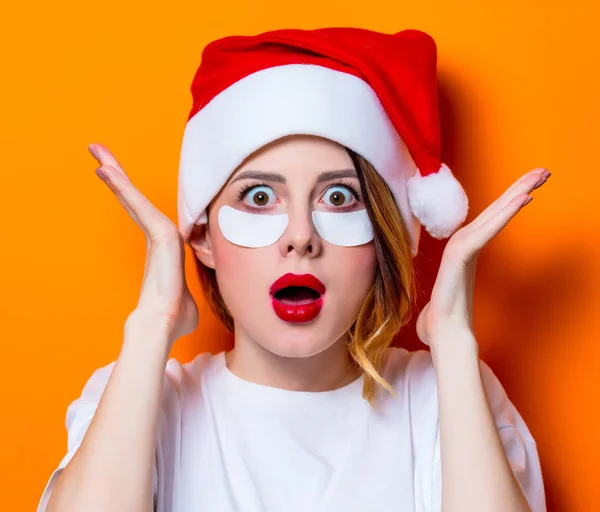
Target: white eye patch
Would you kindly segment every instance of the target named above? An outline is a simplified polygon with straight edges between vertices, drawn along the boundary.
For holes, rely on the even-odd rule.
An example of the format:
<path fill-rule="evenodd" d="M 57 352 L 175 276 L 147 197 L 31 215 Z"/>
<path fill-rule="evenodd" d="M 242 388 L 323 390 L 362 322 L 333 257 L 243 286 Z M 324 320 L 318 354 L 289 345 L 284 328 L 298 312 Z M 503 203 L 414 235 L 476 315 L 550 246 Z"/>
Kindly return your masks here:
<path fill-rule="evenodd" d="M 271 215 L 250 213 L 235 209 L 225 205 L 218 212 L 218 223 L 224 237 L 233 244 L 253 248 L 264 247 L 275 243 L 283 235 L 288 223 L 288 214 Z M 372 227 L 366 209 L 344 213 L 312 211 L 313 222 L 317 231 L 322 238 L 330 243 L 340 246 L 353 246 L 365 244 L 373 239 Z"/>
<path fill-rule="evenodd" d="M 316 211 L 312 211 L 313 222 L 321 238 L 335 245 L 342 246 L 355 246 L 365 244 L 373 239 L 372 227 L 366 209 L 356 211 L 343 213 Z"/>
<path fill-rule="evenodd" d="M 225 205 L 219 209 L 218 218 L 218 223 L 224 237 L 233 244 L 253 248 L 264 247 L 273 244 L 280 238 L 288 224 L 288 218 L 287 214 L 270 215 L 248 213 Z"/>

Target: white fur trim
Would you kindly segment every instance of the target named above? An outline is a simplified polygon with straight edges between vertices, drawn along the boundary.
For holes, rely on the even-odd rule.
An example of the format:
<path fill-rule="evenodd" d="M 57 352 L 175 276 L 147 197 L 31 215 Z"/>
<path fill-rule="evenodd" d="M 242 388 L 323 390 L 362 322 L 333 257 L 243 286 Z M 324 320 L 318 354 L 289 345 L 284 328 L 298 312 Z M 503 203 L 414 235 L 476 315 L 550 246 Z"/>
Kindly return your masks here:
<path fill-rule="evenodd" d="M 463 188 L 446 164 L 442 164 L 438 172 L 424 177 L 419 172 L 408 180 L 407 186 L 409 203 L 413 213 L 432 237 L 439 239 L 448 238 L 460 227 L 465 220 L 468 212 L 468 198 Z"/>
<path fill-rule="evenodd" d="M 291 134 L 310 134 L 330 139 L 350 148 L 368 160 L 385 180 L 391 188 L 410 236 L 413 254 L 417 253 L 421 226 L 411 213 L 406 193 L 406 180 L 416 172 L 416 168 L 408 150 L 396 131 L 373 89 L 363 80 L 353 75 L 317 65 L 293 64 L 264 69 L 243 78 L 220 93 L 191 118 L 185 128 L 180 159 L 178 193 L 178 217 L 180 233 L 187 240 L 193 224 L 206 222 L 205 208 L 244 159 L 267 143 Z"/>

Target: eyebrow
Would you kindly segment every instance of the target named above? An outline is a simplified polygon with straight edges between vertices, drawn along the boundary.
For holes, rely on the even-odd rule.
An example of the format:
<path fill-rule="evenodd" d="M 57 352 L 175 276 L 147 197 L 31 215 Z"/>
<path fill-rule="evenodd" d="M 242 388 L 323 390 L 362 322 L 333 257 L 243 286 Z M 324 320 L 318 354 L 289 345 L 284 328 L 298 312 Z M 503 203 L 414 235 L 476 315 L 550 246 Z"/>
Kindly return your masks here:
<path fill-rule="evenodd" d="M 279 182 L 277 183 L 287 184 L 286 178 L 282 175 L 278 173 L 252 170 L 247 170 L 242 172 L 234 178 L 232 179 L 231 183 L 245 179 L 255 179 L 264 181 Z M 342 169 L 338 170 L 326 171 L 319 174 L 317 178 L 317 184 L 335 179 L 348 178 L 359 178 L 355 169 Z"/>

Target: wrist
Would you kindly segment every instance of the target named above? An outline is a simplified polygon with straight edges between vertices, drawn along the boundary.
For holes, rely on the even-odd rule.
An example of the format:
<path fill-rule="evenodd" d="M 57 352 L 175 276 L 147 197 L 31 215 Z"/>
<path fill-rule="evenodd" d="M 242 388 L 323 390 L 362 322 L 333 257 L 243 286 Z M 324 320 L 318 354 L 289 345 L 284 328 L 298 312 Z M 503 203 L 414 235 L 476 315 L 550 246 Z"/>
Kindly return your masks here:
<path fill-rule="evenodd" d="M 126 339 L 138 339 L 145 340 L 144 343 L 167 347 L 168 352 L 176 339 L 175 334 L 175 322 L 170 318 L 152 311 L 139 309 L 134 309 L 127 318 L 125 324 L 124 329 Z"/>
<path fill-rule="evenodd" d="M 440 360 L 445 360 L 471 358 L 479 359 L 479 345 L 473 333 L 469 331 L 461 331 L 459 332 L 448 332 L 443 338 L 434 338 L 430 344 L 430 351 L 435 366 Z"/>

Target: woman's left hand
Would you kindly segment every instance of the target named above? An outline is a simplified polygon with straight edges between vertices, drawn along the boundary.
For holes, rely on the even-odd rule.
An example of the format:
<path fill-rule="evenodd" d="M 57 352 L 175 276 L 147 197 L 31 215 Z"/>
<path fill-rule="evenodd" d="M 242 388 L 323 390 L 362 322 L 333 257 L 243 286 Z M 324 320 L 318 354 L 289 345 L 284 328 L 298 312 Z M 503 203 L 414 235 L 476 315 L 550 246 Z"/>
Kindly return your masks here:
<path fill-rule="evenodd" d="M 551 174 L 546 168 L 536 168 L 520 178 L 474 220 L 454 233 L 446 244 L 430 300 L 421 311 L 417 320 L 416 329 L 420 340 L 434 349 L 437 343 L 451 342 L 455 335 L 463 333 L 469 335 L 462 339 L 473 339 L 472 306 L 475 274 L 477 259 L 482 248 L 507 225 L 510 220 L 534 197 L 527 195 L 543 184 Z"/>

